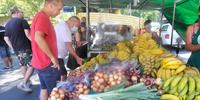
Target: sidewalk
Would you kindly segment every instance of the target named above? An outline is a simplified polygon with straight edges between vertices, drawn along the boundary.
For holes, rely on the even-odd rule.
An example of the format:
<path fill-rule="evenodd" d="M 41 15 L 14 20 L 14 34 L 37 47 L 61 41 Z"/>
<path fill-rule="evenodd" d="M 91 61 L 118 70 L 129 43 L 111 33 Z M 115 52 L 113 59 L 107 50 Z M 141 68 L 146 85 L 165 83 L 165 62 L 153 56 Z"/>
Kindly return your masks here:
<path fill-rule="evenodd" d="M 33 86 L 31 87 L 33 90 L 33 92 L 31 93 L 27 93 L 22 91 L 16 88 L 18 87 L 16 87 L 21 81 L 23 76 L 22 76 L 19 68 L 18 61 L 15 56 L 12 56 L 13 60 L 14 69 L 10 70 L 6 70 L 2 69 L 4 68 L 3 60 L 1 58 L 0 61 L 0 80 L 1 78 L 0 85 L 0 100 L 37 100 L 38 96 L 39 86 L 39 81 L 37 75 L 36 76 L 35 72 L 31 78 L 31 80 L 33 84 Z"/>

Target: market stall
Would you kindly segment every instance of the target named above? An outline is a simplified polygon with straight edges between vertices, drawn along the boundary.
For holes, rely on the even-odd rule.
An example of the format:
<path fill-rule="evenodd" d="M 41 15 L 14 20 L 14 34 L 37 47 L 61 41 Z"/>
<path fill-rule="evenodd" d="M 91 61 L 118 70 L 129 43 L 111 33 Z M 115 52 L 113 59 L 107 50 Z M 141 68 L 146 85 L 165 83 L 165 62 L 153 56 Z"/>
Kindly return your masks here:
<path fill-rule="evenodd" d="M 50 95 L 49 100 L 160 100 L 200 100 L 200 81 L 199 70 L 194 67 L 185 65 L 185 63 L 165 49 L 163 48 L 152 39 L 152 35 L 149 33 L 145 33 L 135 37 L 134 39 L 128 40 L 123 40 L 117 41 L 117 45 L 112 45 L 107 52 L 102 52 L 95 57 L 90 59 L 77 69 L 74 70 L 69 73 L 67 80 L 63 82 L 59 82 Z M 141 8 L 148 4 L 151 6 L 146 6 L 146 8 L 159 7 L 163 4 L 165 4 L 163 11 L 168 20 L 175 19 L 174 23 L 175 27 L 182 35 L 184 37 L 183 31 L 185 28 L 179 26 L 176 17 L 182 15 L 178 9 L 176 12 L 169 10 L 175 8 L 174 4 L 178 7 L 186 7 L 180 5 L 195 4 L 194 8 L 200 3 L 196 0 L 181 0 L 176 2 L 176 3 L 172 0 L 156 0 L 152 1 L 144 0 L 139 0 L 143 2 L 141 2 L 132 8 Z M 123 3 L 129 4 L 132 1 L 130 0 L 125 1 L 119 1 L 122 5 L 119 7 L 124 7 Z M 103 3 L 104 5 L 107 4 L 105 0 L 101 1 L 97 0 L 91 0 L 96 1 L 97 5 Z M 89 0 L 85 0 L 87 1 L 80 3 L 82 4 L 86 3 L 85 5 L 89 8 Z M 117 7 L 118 3 L 113 0 L 108 0 L 114 2 L 113 6 Z M 194 20 L 190 20 L 190 23 L 186 23 L 183 21 L 185 25 L 191 24 Z M 89 22 L 87 22 L 87 26 L 89 27 Z M 178 12 L 179 15 L 174 14 Z M 90 6 L 96 5 L 95 3 Z M 195 2 L 199 3 L 196 5 Z M 89 19 L 89 12 L 88 17 Z M 98 27 L 102 28 L 101 26 Z"/>
<path fill-rule="evenodd" d="M 141 100 L 179 100 L 183 100 L 187 98 L 187 100 L 192 100 L 195 98 L 198 100 L 199 96 L 199 87 L 200 81 L 199 70 L 194 67 L 188 66 L 185 63 L 163 48 L 160 47 L 152 38 L 151 33 L 146 33 L 136 37 L 130 41 L 124 41 L 120 42 L 115 46 L 113 48 L 109 53 L 101 54 L 91 59 L 77 69 L 70 72 L 66 81 L 58 83 L 56 88 L 52 91 L 51 95 L 50 100 L 57 100 L 58 98 L 62 100 L 110 100 L 114 97 L 114 100 L 132 100 L 136 99 Z"/>

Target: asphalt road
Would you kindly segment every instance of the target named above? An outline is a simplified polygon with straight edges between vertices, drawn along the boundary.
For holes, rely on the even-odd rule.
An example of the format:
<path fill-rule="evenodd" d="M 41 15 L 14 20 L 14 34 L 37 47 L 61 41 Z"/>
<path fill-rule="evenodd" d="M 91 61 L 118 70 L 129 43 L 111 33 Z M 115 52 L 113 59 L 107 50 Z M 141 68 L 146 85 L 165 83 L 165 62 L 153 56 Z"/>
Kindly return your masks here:
<path fill-rule="evenodd" d="M 33 86 L 31 87 L 33 90 L 33 92 L 31 93 L 27 93 L 16 88 L 18 87 L 16 87 L 22 80 L 22 76 L 19 69 L 18 61 L 15 56 L 12 56 L 13 60 L 14 69 L 10 70 L 4 70 L 4 65 L 2 59 L 0 59 L 0 100 L 38 100 L 39 84 L 38 78 L 36 74 L 34 72 L 34 74 L 31 78 L 32 83 L 33 81 Z"/>

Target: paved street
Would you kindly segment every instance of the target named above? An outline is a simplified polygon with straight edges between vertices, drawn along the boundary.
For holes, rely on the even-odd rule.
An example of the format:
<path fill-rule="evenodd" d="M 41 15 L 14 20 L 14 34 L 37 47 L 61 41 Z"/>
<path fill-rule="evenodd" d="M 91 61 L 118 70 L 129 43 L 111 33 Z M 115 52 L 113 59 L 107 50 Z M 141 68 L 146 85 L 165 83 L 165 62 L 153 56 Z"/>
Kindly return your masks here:
<path fill-rule="evenodd" d="M 18 61 L 15 56 L 11 57 L 13 58 L 14 65 L 14 69 L 9 71 L 7 70 L 3 70 L 4 65 L 2 61 L 2 59 L 0 59 L 0 80 L 1 78 L 0 85 L 0 100 L 37 100 L 38 95 L 36 94 L 38 94 L 39 86 L 38 87 L 39 82 L 36 74 L 34 74 L 31 78 L 32 83 L 33 81 L 33 87 L 32 85 L 33 92 L 31 93 L 26 93 L 16 88 L 16 85 L 20 83 L 22 79 L 22 76 L 19 69 Z"/>

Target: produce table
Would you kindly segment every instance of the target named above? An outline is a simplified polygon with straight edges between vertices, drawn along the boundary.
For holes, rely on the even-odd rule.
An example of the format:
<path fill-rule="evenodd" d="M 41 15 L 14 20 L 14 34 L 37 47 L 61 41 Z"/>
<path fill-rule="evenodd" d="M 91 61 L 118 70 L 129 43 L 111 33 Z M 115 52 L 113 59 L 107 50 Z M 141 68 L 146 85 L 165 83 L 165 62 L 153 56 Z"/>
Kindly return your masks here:
<path fill-rule="evenodd" d="M 49 100 L 107 100 L 165 100 L 200 100 L 200 81 L 199 70 L 194 67 L 188 66 L 182 61 L 157 44 L 152 38 L 151 34 L 145 33 L 136 37 L 132 40 L 119 42 L 116 46 L 113 46 L 113 49 L 107 53 L 100 54 L 93 58 L 92 58 L 77 69 L 70 72 L 68 77 L 65 82 L 59 82 L 55 88 L 52 92 Z"/>

